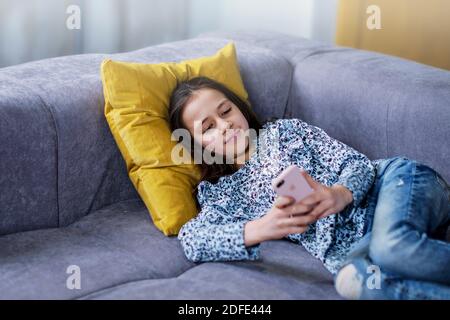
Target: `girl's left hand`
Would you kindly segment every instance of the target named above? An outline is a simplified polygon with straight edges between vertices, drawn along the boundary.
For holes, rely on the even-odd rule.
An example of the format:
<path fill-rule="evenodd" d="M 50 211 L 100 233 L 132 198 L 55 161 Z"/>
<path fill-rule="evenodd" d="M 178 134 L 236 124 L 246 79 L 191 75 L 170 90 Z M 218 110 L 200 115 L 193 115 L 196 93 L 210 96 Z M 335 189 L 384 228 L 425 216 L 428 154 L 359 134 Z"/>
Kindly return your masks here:
<path fill-rule="evenodd" d="M 307 205 L 308 205 L 314 208 L 306 215 L 311 215 L 315 216 L 317 220 L 341 211 L 349 204 L 353 201 L 352 192 L 347 188 L 345 186 L 336 184 L 330 187 L 322 184 L 314 180 L 306 171 L 302 170 L 302 173 L 308 183 L 315 191 L 297 203 Z"/>

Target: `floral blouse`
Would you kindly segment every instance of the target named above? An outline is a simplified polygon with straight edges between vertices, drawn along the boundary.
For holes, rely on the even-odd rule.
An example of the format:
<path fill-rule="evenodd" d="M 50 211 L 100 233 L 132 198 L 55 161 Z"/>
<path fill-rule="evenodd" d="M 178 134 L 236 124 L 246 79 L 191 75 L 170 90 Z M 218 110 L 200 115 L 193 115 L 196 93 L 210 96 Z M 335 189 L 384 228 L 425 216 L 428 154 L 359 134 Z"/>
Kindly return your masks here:
<path fill-rule="evenodd" d="M 247 161 L 233 174 L 221 177 L 215 184 L 205 181 L 199 182 L 197 198 L 202 210 L 198 215 L 187 222 L 180 230 L 178 238 L 188 259 L 195 262 L 210 261 L 254 260 L 260 258 L 260 243 L 246 248 L 244 241 L 244 226 L 247 222 L 262 217 L 273 205 L 276 195 L 272 187 L 271 180 L 278 176 L 288 165 L 295 164 L 306 171 L 315 180 L 327 186 L 339 184 L 348 188 L 353 193 L 353 201 L 343 211 L 321 219 L 310 225 L 308 230 L 301 234 L 290 234 L 285 238 L 301 245 L 315 257 L 321 260 L 329 271 L 334 274 L 338 271 L 351 246 L 362 237 L 367 223 L 365 207 L 360 205 L 374 181 L 376 164 L 381 160 L 371 161 L 364 155 L 343 143 L 328 136 L 326 132 L 320 128 L 309 124 L 299 119 L 280 119 L 264 123 L 258 137 L 254 139 L 255 151 Z"/>

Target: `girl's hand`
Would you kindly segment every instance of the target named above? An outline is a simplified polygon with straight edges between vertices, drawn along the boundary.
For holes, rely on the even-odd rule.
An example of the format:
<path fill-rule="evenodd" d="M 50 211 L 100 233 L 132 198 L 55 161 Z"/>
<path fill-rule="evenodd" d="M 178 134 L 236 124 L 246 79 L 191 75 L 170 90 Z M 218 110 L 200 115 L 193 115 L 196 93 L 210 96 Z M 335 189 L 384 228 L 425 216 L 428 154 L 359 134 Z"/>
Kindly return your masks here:
<path fill-rule="evenodd" d="M 312 216 L 304 214 L 312 210 L 312 206 L 300 205 L 296 206 L 294 211 L 292 207 L 293 202 L 293 198 L 279 196 L 276 199 L 272 207 L 267 214 L 260 218 L 251 222 L 249 226 L 249 243 L 257 243 L 268 240 L 274 240 L 281 239 L 290 234 L 299 233 L 303 233 L 308 230 L 308 225 L 316 221 L 316 218 Z"/>
<path fill-rule="evenodd" d="M 308 215 L 314 216 L 317 220 L 341 211 L 349 204 L 353 201 L 352 192 L 344 186 L 336 184 L 330 187 L 319 183 L 312 178 L 306 171 L 302 170 L 302 173 L 308 183 L 315 191 L 294 205 L 301 205 L 314 207 Z"/>

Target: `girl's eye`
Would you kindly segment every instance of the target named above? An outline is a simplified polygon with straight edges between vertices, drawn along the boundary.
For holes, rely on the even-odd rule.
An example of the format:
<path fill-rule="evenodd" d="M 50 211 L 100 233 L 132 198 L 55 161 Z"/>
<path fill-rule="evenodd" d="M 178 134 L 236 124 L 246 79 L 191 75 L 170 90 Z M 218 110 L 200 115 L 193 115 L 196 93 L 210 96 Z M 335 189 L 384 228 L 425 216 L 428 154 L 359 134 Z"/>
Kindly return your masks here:
<path fill-rule="evenodd" d="M 211 124 L 209 125 L 208 126 L 203 132 L 204 132 L 208 131 L 211 127 Z"/>
<path fill-rule="evenodd" d="M 227 114 L 230 110 L 231 112 L 231 108 L 229 108 L 229 109 L 223 112 L 223 114 Z"/>
<path fill-rule="evenodd" d="M 223 115 L 229 113 L 231 110 L 231 106 L 230 108 L 223 112 Z M 203 133 L 207 131 L 211 128 L 211 124 L 209 125 L 208 126 L 203 132 Z"/>

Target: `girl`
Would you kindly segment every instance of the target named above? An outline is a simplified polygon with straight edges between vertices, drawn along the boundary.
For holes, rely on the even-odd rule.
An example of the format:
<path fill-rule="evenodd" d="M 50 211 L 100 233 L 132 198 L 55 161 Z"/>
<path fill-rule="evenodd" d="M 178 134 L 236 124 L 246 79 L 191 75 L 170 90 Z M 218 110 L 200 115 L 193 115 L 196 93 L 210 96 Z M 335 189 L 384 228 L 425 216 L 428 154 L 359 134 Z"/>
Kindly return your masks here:
<path fill-rule="evenodd" d="M 262 241 L 286 238 L 305 247 L 310 253 L 322 261 L 324 265 L 334 276 L 336 288 L 339 294 L 348 299 L 398 299 L 431 298 L 450 299 L 450 244 L 445 241 L 445 232 L 450 221 L 450 191 L 444 179 L 430 167 L 404 157 L 396 157 L 370 161 L 367 157 L 341 142 L 328 136 L 326 132 L 299 119 L 271 119 L 262 124 L 246 103 L 222 84 L 205 77 L 199 77 L 177 84 L 170 101 L 169 114 L 172 130 L 187 129 L 191 137 L 190 141 L 183 141 L 195 157 L 195 150 L 209 151 L 221 160 L 231 157 L 234 161 L 209 164 L 201 162 L 202 178 L 197 188 L 197 198 L 201 209 L 198 215 L 183 226 L 178 235 L 187 258 L 195 262 L 204 261 L 254 260 L 260 257 L 259 246 Z M 270 182 L 292 163 L 302 168 L 305 177 L 315 191 L 298 203 L 287 197 L 276 197 Z M 256 131 L 256 139 L 246 135 L 251 130 Z"/>

